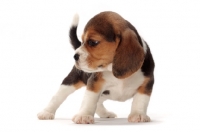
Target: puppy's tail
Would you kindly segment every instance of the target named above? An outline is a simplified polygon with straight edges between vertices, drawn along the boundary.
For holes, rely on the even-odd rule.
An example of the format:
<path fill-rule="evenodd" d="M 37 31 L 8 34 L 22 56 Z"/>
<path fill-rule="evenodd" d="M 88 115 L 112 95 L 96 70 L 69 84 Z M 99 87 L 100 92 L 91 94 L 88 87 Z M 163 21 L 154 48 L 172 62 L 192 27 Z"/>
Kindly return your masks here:
<path fill-rule="evenodd" d="M 79 20 L 79 18 L 78 14 L 75 14 L 73 19 L 71 27 L 69 33 L 70 41 L 74 49 L 77 49 L 81 44 L 81 43 L 78 38 L 76 33 L 77 31 L 78 24 Z"/>

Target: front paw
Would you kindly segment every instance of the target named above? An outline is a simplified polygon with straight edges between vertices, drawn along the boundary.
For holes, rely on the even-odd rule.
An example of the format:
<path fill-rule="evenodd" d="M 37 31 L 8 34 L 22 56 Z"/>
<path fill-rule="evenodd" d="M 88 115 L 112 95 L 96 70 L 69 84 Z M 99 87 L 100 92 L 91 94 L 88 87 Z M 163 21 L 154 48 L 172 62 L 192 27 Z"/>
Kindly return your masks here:
<path fill-rule="evenodd" d="M 78 114 L 74 116 L 72 120 L 74 123 L 79 124 L 93 124 L 94 122 L 94 117 L 90 115 L 80 115 Z"/>
<path fill-rule="evenodd" d="M 43 120 L 50 120 L 54 119 L 54 115 L 56 114 L 52 113 L 51 113 L 45 110 L 43 110 L 43 111 L 37 114 L 38 118 L 38 119 Z"/>
<path fill-rule="evenodd" d="M 138 122 L 150 122 L 150 120 L 149 116 L 145 115 L 147 114 L 134 113 L 132 114 L 130 114 L 128 118 L 128 121 L 131 122 L 137 123 Z"/>

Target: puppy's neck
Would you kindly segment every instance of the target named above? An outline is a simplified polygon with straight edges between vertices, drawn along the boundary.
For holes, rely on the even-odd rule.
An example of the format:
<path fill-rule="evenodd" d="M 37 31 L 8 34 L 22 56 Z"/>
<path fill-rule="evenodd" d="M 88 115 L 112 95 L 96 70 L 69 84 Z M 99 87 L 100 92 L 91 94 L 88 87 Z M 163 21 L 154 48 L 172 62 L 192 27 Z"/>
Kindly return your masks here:
<path fill-rule="evenodd" d="M 111 63 L 107 66 L 107 70 L 111 72 L 112 72 L 112 63 Z"/>

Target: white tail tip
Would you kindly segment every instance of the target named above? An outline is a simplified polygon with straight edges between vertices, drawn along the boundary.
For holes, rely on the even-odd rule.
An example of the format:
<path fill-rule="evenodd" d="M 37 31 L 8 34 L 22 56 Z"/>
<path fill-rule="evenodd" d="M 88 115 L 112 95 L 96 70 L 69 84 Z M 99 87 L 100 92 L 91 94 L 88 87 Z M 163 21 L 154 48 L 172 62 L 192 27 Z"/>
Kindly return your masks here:
<path fill-rule="evenodd" d="M 73 18 L 72 25 L 73 26 L 77 26 L 79 22 L 79 15 L 77 14 L 75 14 Z"/>

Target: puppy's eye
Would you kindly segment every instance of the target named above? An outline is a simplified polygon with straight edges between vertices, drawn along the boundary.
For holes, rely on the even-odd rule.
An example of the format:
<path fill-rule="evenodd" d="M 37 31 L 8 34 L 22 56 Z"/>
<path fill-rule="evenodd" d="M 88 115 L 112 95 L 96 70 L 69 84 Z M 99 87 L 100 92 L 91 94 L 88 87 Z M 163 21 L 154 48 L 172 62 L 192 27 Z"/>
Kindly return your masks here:
<path fill-rule="evenodd" d="M 99 45 L 99 41 L 95 40 L 88 40 L 88 45 L 92 47 L 96 46 L 98 43 Z"/>

